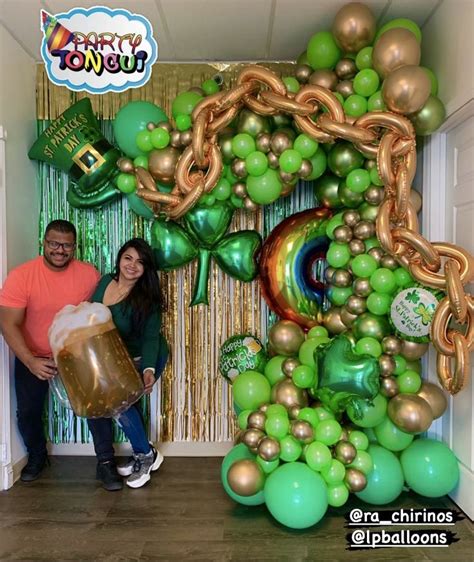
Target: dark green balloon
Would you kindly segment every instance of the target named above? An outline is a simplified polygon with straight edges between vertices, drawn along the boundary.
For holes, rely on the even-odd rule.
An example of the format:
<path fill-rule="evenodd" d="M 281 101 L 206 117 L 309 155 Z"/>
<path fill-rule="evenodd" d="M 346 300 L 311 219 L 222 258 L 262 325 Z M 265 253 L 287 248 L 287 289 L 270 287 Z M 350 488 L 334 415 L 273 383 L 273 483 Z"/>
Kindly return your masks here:
<path fill-rule="evenodd" d="M 353 323 L 352 328 L 355 337 L 358 340 L 364 337 L 372 337 L 380 341 L 386 336 L 390 334 L 391 332 L 390 324 L 385 316 L 377 316 L 369 312 L 367 312 L 360 315 Z"/>
<path fill-rule="evenodd" d="M 439 128 L 446 118 L 446 110 L 444 105 L 439 98 L 433 95 L 430 95 L 424 106 L 417 112 L 409 116 L 415 128 L 416 134 L 423 136 L 430 135 Z"/>
<path fill-rule="evenodd" d="M 339 197 L 338 192 L 340 179 L 335 176 L 326 174 L 314 182 L 314 195 L 319 205 L 329 208 L 341 208 L 343 205 Z"/>
<path fill-rule="evenodd" d="M 178 224 L 172 221 L 167 221 L 160 219 L 154 221 L 151 230 L 151 243 L 157 264 L 159 270 L 168 271 L 181 267 L 185 265 L 197 257 L 198 253 L 198 249 L 195 243 L 184 229 Z"/>
<path fill-rule="evenodd" d="M 345 177 L 353 170 L 362 167 L 364 160 L 363 156 L 351 143 L 343 141 L 345 142 L 340 142 L 334 145 L 330 151 L 328 157 L 328 165 L 332 172 L 339 177 Z"/>
<path fill-rule="evenodd" d="M 250 334 L 234 335 L 225 341 L 220 350 L 219 361 L 219 370 L 224 377 L 231 382 L 241 373 L 248 370 L 257 371 L 263 373 L 267 360 L 266 352 L 262 343 L 256 338 Z"/>
<path fill-rule="evenodd" d="M 352 209 L 356 208 L 363 203 L 364 199 L 363 193 L 357 193 L 348 188 L 345 180 L 341 180 L 338 189 L 338 196 L 341 202 L 344 207 L 352 208 Z"/>
<path fill-rule="evenodd" d="M 230 234 L 218 243 L 212 252 L 213 256 L 221 269 L 230 276 L 241 281 L 248 282 L 252 281 L 256 276 L 258 272 L 258 267 L 256 257 L 260 250 L 262 241 L 260 235 L 255 231 L 245 230 Z"/>
<path fill-rule="evenodd" d="M 129 207 L 138 215 L 150 220 L 154 218 L 153 212 L 149 206 L 145 203 L 145 201 L 134 192 L 129 194 L 126 196 L 128 203 Z"/>
<path fill-rule="evenodd" d="M 202 247 L 209 249 L 224 236 L 230 225 L 234 211 L 231 205 L 224 201 L 217 201 L 210 207 L 204 204 L 198 204 L 185 214 L 184 221 L 187 229 Z"/>

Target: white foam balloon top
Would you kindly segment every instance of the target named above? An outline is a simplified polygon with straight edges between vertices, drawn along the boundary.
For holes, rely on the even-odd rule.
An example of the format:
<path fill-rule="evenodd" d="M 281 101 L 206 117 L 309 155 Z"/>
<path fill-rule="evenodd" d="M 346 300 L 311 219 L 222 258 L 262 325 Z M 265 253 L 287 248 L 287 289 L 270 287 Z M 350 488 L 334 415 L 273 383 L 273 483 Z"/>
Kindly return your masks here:
<path fill-rule="evenodd" d="M 75 330 L 91 327 L 106 323 L 112 321 L 112 316 L 108 307 L 100 303 L 81 302 L 78 306 L 71 305 L 67 305 L 56 314 L 48 333 L 49 341 L 55 357 L 64 346 L 67 339 Z"/>

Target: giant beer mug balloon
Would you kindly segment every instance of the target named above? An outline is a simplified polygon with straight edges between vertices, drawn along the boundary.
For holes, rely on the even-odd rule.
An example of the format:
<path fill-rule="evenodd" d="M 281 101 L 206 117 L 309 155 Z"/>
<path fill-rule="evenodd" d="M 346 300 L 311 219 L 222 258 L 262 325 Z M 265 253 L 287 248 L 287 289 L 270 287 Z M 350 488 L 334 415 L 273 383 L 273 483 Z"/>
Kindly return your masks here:
<path fill-rule="evenodd" d="M 144 388 L 141 378 L 112 320 L 110 310 L 102 304 L 84 302 L 77 306 L 67 305 L 56 315 L 49 331 L 49 339 L 60 378 L 66 390 L 71 407 L 77 416 L 89 418 L 106 417 L 116 417 L 126 410 L 142 396 Z"/>

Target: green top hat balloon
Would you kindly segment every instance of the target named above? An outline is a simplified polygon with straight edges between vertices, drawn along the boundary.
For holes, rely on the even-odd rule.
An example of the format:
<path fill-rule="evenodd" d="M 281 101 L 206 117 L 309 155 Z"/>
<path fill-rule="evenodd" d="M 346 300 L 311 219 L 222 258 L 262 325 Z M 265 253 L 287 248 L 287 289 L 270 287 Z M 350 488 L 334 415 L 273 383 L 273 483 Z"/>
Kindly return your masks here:
<path fill-rule="evenodd" d="M 70 204 L 77 208 L 88 208 L 102 205 L 121 195 L 114 185 L 114 178 L 119 172 L 116 163 L 120 155 L 119 150 L 107 141 L 100 130 L 89 99 L 85 97 L 70 107 L 49 125 L 30 149 L 28 156 L 32 159 L 43 161 L 67 173 L 73 183 L 69 187 L 67 197 Z"/>

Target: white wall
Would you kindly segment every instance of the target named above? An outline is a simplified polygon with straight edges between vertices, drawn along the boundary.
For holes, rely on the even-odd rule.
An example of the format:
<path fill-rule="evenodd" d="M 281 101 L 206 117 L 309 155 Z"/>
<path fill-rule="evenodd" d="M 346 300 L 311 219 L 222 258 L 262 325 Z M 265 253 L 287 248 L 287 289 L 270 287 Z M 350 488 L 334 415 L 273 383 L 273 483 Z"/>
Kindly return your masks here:
<path fill-rule="evenodd" d="M 3 213 L 4 223 L 0 225 L 0 235 L 7 238 L 1 257 L 2 265 L 1 271 L 3 275 L 17 265 L 37 255 L 39 200 L 36 173 L 36 165 L 28 159 L 27 152 L 36 137 L 35 108 L 35 88 L 36 66 L 33 60 L 0 24 L 0 125 L 6 133 L 5 152 L 5 171 L 6 175 L 4 205 Z M 24 449 L 16 427 L 13 378 L 10 371 L 10 377 L 5 377 L 6 373 L 0 373 L 0 397 L 3 397 L 0 412 L 0 434 L 2 441 L 6 445 L 0 463 L 11 467 L 24 456 Z M 0 361 L 0 369 L 8 371 L 8 362 Z M 10 410 L 9 419 L 4 416 Z"/>
<path fill-rule="evenodd" d="M 470 0 L 445 0 L 423 28 L 422 55 L 423 65 L 432 69 L 438 78 L 439 84 L 439 97 L 446 105 L 448 117 L 473 97 L 474 91 L 473 59 L 474 45 L 473 23 L 474 19 L 474 2 Z"/>

